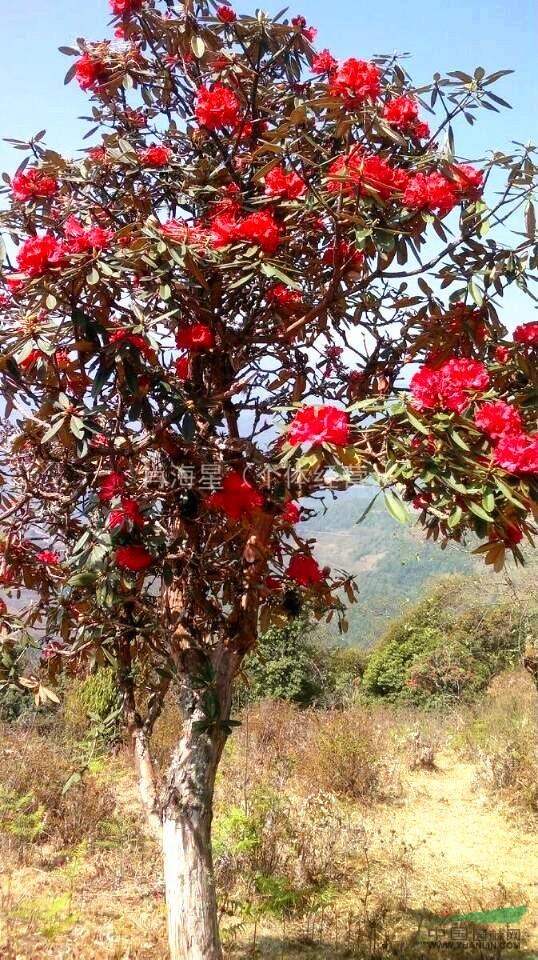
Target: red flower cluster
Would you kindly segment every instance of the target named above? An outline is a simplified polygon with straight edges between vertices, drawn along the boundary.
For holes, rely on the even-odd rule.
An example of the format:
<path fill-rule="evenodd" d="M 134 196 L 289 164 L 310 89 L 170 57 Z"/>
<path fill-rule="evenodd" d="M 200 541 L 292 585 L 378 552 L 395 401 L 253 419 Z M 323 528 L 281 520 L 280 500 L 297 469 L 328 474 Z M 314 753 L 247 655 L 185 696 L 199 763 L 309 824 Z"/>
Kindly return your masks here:
<path fill-rule="evenodd" d="M 121 329 L 114 332 L 110 337 L 109 343 L 113 345 L 117 344 L 122 345 L 126 344 L 133 347 L 151 363 L 155 362 L 155 352 L 150 346 L 142 335 L 132 333 L 126 329 Z"/>
<path fill-rule="evenodd" d="M 268 255 L 274 254 L 279 245 L 281 238 L 280 229 L 271 211 L 259 211 L 242 218 L 238 218 L 234 210 L 228 210 L 214 218 L 211 224 L 211 234 L 213 246 L 217 249 L 235 242 L 246 242 L 257 245 Z"/>
<path fill-rule="evenodd" d="M 337 256 L 341 263 L 344 272 L 351 271 L 360 271 L 364 264 L 364 254 L 348 241 L 342 240 L 338 244 L 334 244 L 325 251 L 323 257 L 323 262 L 330 266 L 334 266 Z"/>
<path fill-rule="evenodd" d="M 420 121 L 418 115 L 418 111 L 419 107 L 417 102 L 413 97 L 406 95 L 402 95 L 391 100 L 385 104 L 382 115 L 385 120 L 397 129 L 418 139 L 422 139 L 428 137 L 430 133 L 428 125 Z"/>
<path fill-rule="evenodd" d="M 171 151 L 168 147 L 159 145 L 153 145 L 144 149 L 137 151 L 137 155 L 139 162 L 142 167 L 165 167 L 170 161 L 171 155 Z"/>
<path fill-rule="evenodd" d="M 207 504 L 210 509 L 218 509 L 224 512 L 229 519 L 237 521 L 264 506 L 264 497 L 253 484 L 246 480 L 242 474 L 234 471 L 227 474 L 223 479 L 222 489 L 213 493 L 209 498 Z"/>
<path fill-rule="evenodd" d="M 224 23 L 232 23 L 236 21 L 237 17 L 236 13 L 232 8 L 228 6 L 223 4 L 217 8 L 216 15 L 219 20 Z"/>
<path fill-rule="evenodd" d="M 56 194 L 58 190 L 58 184 L 55 178 L 46 175 L 37 168 L 30 168 L 25 171 L 21 171 L 15 174 L 12 180 L 12 190 L 14 198 L 18 201 L 25 202 L 29 200 L 44 199 L 50 198 Z"/>
<path fill-rule="evenodd" d="M 502 364 L 507 363 L 510 357 L 510 350 L 506 346 L 502 345 L 498 345 L 495 349 L 494 354 L 495 359 L 497 362 Z"/>
<path fill-rule="evenodd" d="M 535 321 L 517 326 L 513 335 L 514 341 L 520 344 L 531 346 L 538 346 L 538 322 Z"/>
<path fill-rule="evenodd" d="M 298 523 L 301 518 L 301 508 L 297 503 L 290 501 L 285 506 L 281 519 L 283 523 L 292 525 Z"/>
<path fill-rule="evenodd" d="M 175 360 L 174 368 L 176 377 L 182 381 L 186 381 L 190 379 L 190 359 L 188 355 L 183 355 Z"/>
<path fill-rule="evenodd" d="M 490 380 L 488 372 L 481 362 L 468 358 L 450 359 L 437 369 L 430 366 L 425 366 L 415 373 L 411 381 L 410 387 L 415 406 L 419 409 L 446 410 L 461 413 L 467 409 L 474 394 L 482 392 L 488 388 Z"/>
<path fill-rule="evenodd" d="M 107 523 L 110 530 L 121 532 L 127 531 L 134 527 L 142 527 L 146 521 L 140 510 L 137 501 L 128 497 L 121 497 L 121 506 L 112 510 L 109 515 Z"/>
<path fill-rule="evenodd" d="M 308 39 L 310 43 L 313 43 L 316 37 L 318 32 L 316 28 L 307 26 L 307 22 L 304 16 L 300 15 L 293 18 L 292 17 L 291 24 L 299 28 L 304 36 Z"/>
<path fill-rule="evenodd" d="M 355 149 L 347 156 L 337 158 L 328 169 L 329 177 L 338 179 L 329 179 L 328 190 L 335 191 L 342 189 L 346 192 L 361 195 L 374 191 L 381 199 L 385 201 L 393 197 L 395 193 L 401 193 L 406 189 L 409 178 L 406 172 L 393 167 L 384 159 L 376 155 L 364 155 L 361 149 Z"/>
<path fill-rule="evenodd" d="M 425 210 L 432 212 L 438 212 L 440 216 L 446 216 L 453 208 L 457 201 L 456 185 L 438 172 L 433 172 L 428 174 L 418 173 L 409 179 L 403 198 L 404 206 L 410 209 Z"/>
<path fill-rule="evenodd" d="M 176 346 L 180 349 L 186 349 L 194 351 L 199 351 L 208 350 L 214 347 L 215 341 L 213 332 L 209 326 L 201 323 L 197 323 L 184 327 L 177 332 L 176 337 Z"/>
<path fill-rule="evenodd" d="M 316 74 L 332 73 L 338 67 L 338 61 L 333 56 L 327 48 L 315 55 L 312 64 L 312 71 Z"/>
<path fill-rule="evenodd" d="M 296 413 L 291 423 L 287 439 L 291 445 L 296 446 L 308 443 L 313 446 L 318 446 L 325 443 L 341 446 L 347 445 L 349 441 L 349 414 L 331 405 L 324 406 L 306 406 Z"/>
<path fill-rule="evenodd" d="M 330 78 L 329 88 L 331 93 L 343 98 L 345 105 L 350 108 L 360 107 L 366 100 L 378 98 L 381 89 L 379 68 L 373 63 L 354 58 L 350 58 L 337 66 Z"/>
<path fill-rule="evenodd" d="M 265 193 L 267 196 L 284 198 L 292 200 L 303 197 L 307 189 L 305 182 L 294 171 L 286 172 L 283 167 L 277 166 L 270 171 L 265 178 Z"/>
<path fill-rule="evenodd" d="M 171 219 L 161 226 L 161 231 L 166 238 L 175 242 L 188 245 L 194 247 L 204 246 L 207 242 L 208 238 L 208 232 L 202 227 L 196 224 L 187 224 L 184 220 L 178 219 Z"/>
<path fill-rule="evenodd" d="M 36 554 L 36 559 L 44 564 L 51 566 L 59 565 L 60 560 L 60 556 L 57 552 L 49 550 L 45 550 Z"/>
<path fill-rule="evenodd" d="M 240 105 L 239 101 L 233 90 L 220 83 L 216 83 L 210 88 L 202 85 L 198 90 L 195 109 L 195 114 L 200 124 L 210 130 L 215 130 L 225 127 L 235 128 L 239 124 Z"/>
<path fill-rule="evenodd" d="M 99 58 L 91 56 L 86 50 L 81 57 L 75 63 L 75 76 L 82 90 L 93 89 L 106 79 L 107 72 L 106 66 Z"/>
<path fill-rule="evenodd" d="M 69 253 L 80 253 L 103 249 L 107 247 L 113 236 L 112 231 L 97 226 L 89 227 L 83 227 L 81 223 L 73 216 L 66 221 L 64 226 L 64 230 L 67 241 L 66 248 Z"/>
<path fill-rule="evenodd" d="M 112 472 L 104 477 L 101 483 L 99 491 L 99 499 L 104 503 L 110 502 L 112 500 L 123 492 L 125 484 L 125 479 L 123 475 L 117 472 Z"/>
<path fill-rule="evenodd" d="M 325 579 L 323 573 L 315 559 L 309 556 L 299 554 L 295 554 L 291 559 L 287 571 L 287 576 L 304 587 L 319 584 Z"/>
<path fill-rule="evenodd" d="M 41 236 L 29 237 L 23 244 L 17 256 L 17 264 L 20 271 L 31 277 L 39 277 L 50 268 L 61 264 L 64 252 L 62 246 L 55 237 L 50 234 L 46 234 Z"/>
<path fill-rule="evenodd" d="M 121 567 L 136 572 L 140 572 L 151 566 L 153 559 L 146 547 L 142 545 L 130 545 L 118 547 L 115 551 L 116 564 Z"/>
<path fill-rule="evenodd" d="M 139 11 L 142 7 L 144 0 L 110 0 L 110 6 L 113 14 L 117 16 L 128 16 L 135 12 Z"/>
<path fill-rule="evenodd" d="M 508 472 L 515 474 L 538 474 L 538 434 L 531 435 L 524 433 L 517 434 L 507 434 L 501 437 L 494 451 L 494 462 Z"/>
<path fill-rule="evenodd" d="M 475 198 L 480 192 L 483 180 L 483 173 L 468 165 L 454 165 L 450 167 L 451 179 L 436 171 L 427 174 L 419 173 L 410 178 L 403 199 L 404 205 L 410 209 L 437 211 L 441 217 L 447 215 L 460 200 Z"/>
<path fill-rule="evenodd" d="M 275 305 L 281 311 L 289 314 L 298 312 L 302 309 L 303 303 L 301 293 L 281 283 L 270 288 L 267 292 L 267 300 Z"/>
<path fill-rule="evenodd" d="M 479 407 L 475 415 L 475 424 L 491 438 L 496 439 L 509 434 L 519 434 L 523 431 L 521 417 L 517 409 L 505 402 L 500 400 L 485 403 Z"/>

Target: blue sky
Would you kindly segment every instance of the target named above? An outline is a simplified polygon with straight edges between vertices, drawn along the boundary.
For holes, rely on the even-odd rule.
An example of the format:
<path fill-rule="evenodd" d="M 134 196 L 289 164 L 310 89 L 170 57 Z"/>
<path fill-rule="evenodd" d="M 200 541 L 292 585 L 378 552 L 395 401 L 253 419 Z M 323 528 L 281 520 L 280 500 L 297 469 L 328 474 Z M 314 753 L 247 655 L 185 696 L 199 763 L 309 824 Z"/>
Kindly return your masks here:
<path fill-rule="evenodd" d="M 465 124 L 456 145 L 460 154 L 479 158 L 490 147 L 508 148 L 511 140 L 527 141 L 537 136 L 538 87 L 535 82 L 536 40 L 538 29 L 538 6 L 534 0 L 446 0 L 442 3 L 423 0 L 386 0 L 382 3 L 366 3 L 355 0 L 300 0 L 300 5 L 290 7 L 290 14 L 303 13 L 309 22 L 319 28 L 317 47 L 329 47 L 337 57 L 354 55 L 367 58 L 373 53 L 403 51 L 413 54 L 408 67 L 419 82 L 428 82 L 435 70 L 465 69 L 470 71 L 480 64 L 489 72 L 502 68 L 515 68 L 516 74 L 501 81 L 497 87 L 499 94 L 512 103 L 514 109 L 497 114 L 482 111 L 482 122 L 471 129 Z M 109 35 L 108 0 L 52 0 L 27 0 L 23 3 L 4 3 L 2 14 L 2 57 L 0 61 L 0 88 L 3 92 L 2 136 L 25 138 L 46 126 L 49 146 L 69 153 L 79 146 L 84 126 L 75 119 L 86 111 L 87 99 L 74 83 L 64 88 L 62 79 L 71 61 L 56 50 L 81 35 L 94 40 Z M 0 146 L 0 169 L 12 171 L 19 157 L 3 142 Z M 283 6 L 284 0 L 267 0 L 263 7 L 274 14 Z M 237 3 L 237 9 L 244 12 L 252 7 Z"/>

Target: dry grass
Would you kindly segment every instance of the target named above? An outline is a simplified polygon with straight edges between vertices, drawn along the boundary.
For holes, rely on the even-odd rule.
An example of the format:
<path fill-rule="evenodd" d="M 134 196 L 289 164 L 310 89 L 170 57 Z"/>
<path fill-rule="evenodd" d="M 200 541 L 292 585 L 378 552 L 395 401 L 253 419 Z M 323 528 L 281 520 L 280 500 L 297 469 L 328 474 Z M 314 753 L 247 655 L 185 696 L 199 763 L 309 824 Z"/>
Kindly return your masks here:
<path fill-rule="evenodd" d="M 413 934 L 424 912 L 460 911 L 531 902 L 530 922 L 537 924 L 538 908 L 532 886 L 538 867 L 538 844 L 524 826 L 511 823 L 500 808 L 484 805 L 483 751 L 515 739 L 513 711 L 530 726 L 537 700 L 518 673 L 498 681 L 479 710 L 457 717 L 450 730 L 447 718 L 370 707 L 330 713 L 303 711 L 286 704 L 262 704 L 248 709 L 242 726 L 227 745 L 218 781 L 214 838 L 227 960 L 268 958 L 414 957 Z M 166 956 L 164 903 L 159 851 L 145 836 L 127 756 L 104 756 L 64 795 L 61 788 L 78 762 L 77 745 L 20 728 L 1 731 L 0 758 L 3 770 L 2 787 L 17 796 L 33 795 L 27 815 L 42 811 L 44 828 L 36 837 L 0 832 L 0 955 L 3 960 L 163 960 Z M 160 763 L 165 763 L 177 732 L 178 713 L 173 708 L 161 719 L 158 737 Z M 455 722 L 459 761 L 448 749 Z M 476 723 L 481 720 L 481 741 L 477 747 Z M 433 765 L 421 759 L 433 755 Z"/>

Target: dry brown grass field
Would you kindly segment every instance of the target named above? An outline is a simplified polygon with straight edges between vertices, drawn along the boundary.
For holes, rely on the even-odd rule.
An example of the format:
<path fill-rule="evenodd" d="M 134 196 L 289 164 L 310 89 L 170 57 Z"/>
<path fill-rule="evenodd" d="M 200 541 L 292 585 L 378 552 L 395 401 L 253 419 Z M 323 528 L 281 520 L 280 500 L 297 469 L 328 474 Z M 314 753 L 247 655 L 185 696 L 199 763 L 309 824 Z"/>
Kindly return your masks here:
<path fill-rule="evenodd" d="M 538 955 L 538 809 L 537 790 L 538 695 L 526 673 L 515 671 L 501 675 L 478 704 L 439 716 L 404 708 L 355 707 L 341 712 L 300 711 L 286 704 L 262 704 L 247 709 L 241 726 L 228 745 L 219 778 L 214 835 L 223 934 L 228 958 L 435 957 L 436 951 L 417 946 L 417 930 L 425 931 L 429 916 L 528 905 L 521 927 L 523 945 L 517 957 Z M 34 724 L 4 726 L 0 741 L 0 955 L 3 960 L 40 960 L 44 958 L 87 960 L 162 960 L 166 957 L 164 902 L 158 849 L 146 836 L 128 758 L 121 747 L 96 753 L 83 770 L 71 728 L 41 722 L 42 730 Z M 177 719 L 172 708 L 160 721 L 159 752 L 164 761 Z"/>

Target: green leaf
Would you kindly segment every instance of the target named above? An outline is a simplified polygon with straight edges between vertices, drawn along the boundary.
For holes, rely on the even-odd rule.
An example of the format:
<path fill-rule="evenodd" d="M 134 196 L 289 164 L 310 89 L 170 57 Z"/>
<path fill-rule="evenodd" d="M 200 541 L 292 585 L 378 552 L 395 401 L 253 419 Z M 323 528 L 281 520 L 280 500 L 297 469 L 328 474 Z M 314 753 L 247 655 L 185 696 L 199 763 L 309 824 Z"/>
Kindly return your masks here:
<path fill-rule="evenodd" d="M 285 273 L 273 264 L 269 263 L 262 263 L 261 268 L 262 272 L 269 278 L 277 278 L 293 289 L 300 291 L 302 289 L 301 285 L 292 279 Z"/>
<path fill-rule="evenodd" d="M 200 60 L 204 56 L 205 50 L 205 44 L 203 39 L 199 36 L 193 36 L 191 39 L 191 48 L 195 57 Z"/>
<path fill-rule="evenodd" d="M 390 491 L 384 491 L 384 499 L 386 508 L 389 513 L 398 523 L 405 524 L 410 522 L 410 516 L 407 508 L 397 495 Z"/>
<path fill-rule="evenodd" d="M 470 512 L 480 519 L 485 521 L 488 523 L 492 523 L 492 517 L 487 513 L 483 507 L 473 501 L 468 501 L 468 507 Z"/>
<path fill-rule="evenodd" d="M 48 429 L 41 439 L 41 443 L 46 443 L 50 440 L 59 432 L 62 427 L 64 423 L 64 415 L 59 415 L 55 423 Z"/>
<path fill-rule="evenodd" d="M 407 409 L 406 414 L 409 421 L 414 428 L 419 432 L 429 437 L 430 430 L 420 421 Z"/>

